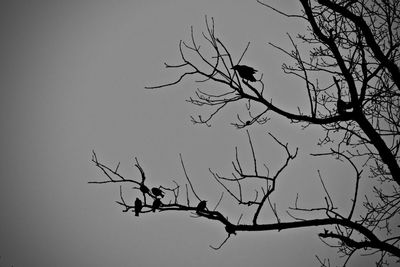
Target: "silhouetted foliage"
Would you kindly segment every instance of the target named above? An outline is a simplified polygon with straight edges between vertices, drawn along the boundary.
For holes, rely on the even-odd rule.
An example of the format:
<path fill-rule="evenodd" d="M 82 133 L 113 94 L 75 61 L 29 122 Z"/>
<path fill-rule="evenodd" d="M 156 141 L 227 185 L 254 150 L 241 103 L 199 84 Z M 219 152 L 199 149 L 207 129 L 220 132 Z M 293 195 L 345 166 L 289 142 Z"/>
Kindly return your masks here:
<path fill-rule="evenodd" d="M 301 127 L 317 125 L 325 137 L 317 142 L 325 152 L 312 155 L 316 157 L 329 157 L 353 168 L 354 193 L 346 212 L 338 210 L 327 189 L 319 172 L 325 195 L 324 201 L 317 207 L 300 207 L 297 197 L 293 206 L 287 211 L 291 220 L 282 219 L 269 197 L 274 193 L 276 182 L 282 172 L 297 155 L 297 149 L 291 149 L 272 134 L 269 135 L 287 154 L 275 173 L 270 172 L 266 165 L 266 175 L 260 172 L 251 137 L 247 130 L 247 135 L 253 161 L 253 170 L 249 172 L 244 170 L 237 151 L 231 176 L 224 176 L 210 170 L 211 176 L 220 184 L 223 191 L 229 195 L 239 204 L 255 207 L 251 222 L 231 221 L 217 208 L 224 195 L 222 194 L 214 209 L 206 209 L 206 202 L 199 198 L 186 171 L 182 156 L 181 162 L 187 182 L 185 198 L 186 202 L 182 200 L 178 183 L 173 188 L 163 187 L 167 192 L 168 200 L 157 208 L 161 211 L 183 210 L 192 212 L 196 216 L 218 221 L 225 226 L 227 237 L 217 249 L 221 247 L 232 235 L 242 231 L 266 231 L 310 227 L 317 227 L 321 241 L 337 250 L 338 254 L 344 257 L 343 267 L 357 251 L 363 250 L 362 256 L 379 255 L 376 266 L 400 261 L 400 215 L 400 170 L 399 161 L 400 139 L 400 72 L 399 68 L 400 48 L 400 0 L 373 0 L 321 0 L 315 1 L 299 0 L 303 9 L 297 14 L 289 14 L 259 0 L 258 3 L 283 16 L 309 23 L 306 33 L 297 35 L 298 44 L 293 36 L 287 35 L 293 47 L 290 51 L 272 43 L 269 44 L 289 57 L 292 63 L 282 65 L 283 72 L 301 80 L 309 101 L 307 111 L 299 108 L 297 113 L 290 112 L 273 103 L 271 95 L 265 98 L 263 76 L 256 80 L 253 75 L 256 71 L 248 66 L 239 65 L 249 47 L 249 43 L 238 60 L 216 34 L 213 21 L 206 20 L 206 31 L 203 36 L 210 46 L 212 53 L 204 53 L 198 44 L 192 28 L 190 43 L 181 41 L 179 47 L 182 63 L 178 65 L 165 64 L 166 68 L 181 69 L 183 74 L 174 82 L 146 88 L 154 89 L 172 86 L 191 76 L 203 77 L 199 82 L 217 85 L 226 92 L 218 94 L 197 89 L 195 96 L 187 101 L 195 105 L 212 109 L 207 117 L 192 118 L 193 122 L 209 126 L 215 115 L 223 111 L 226 106 L 246 99 L 247 118 L 243 119 L 238 115 L 233 125 L 240 129 L 264 124 L 270 120 L 270 114 L 276 114 L 292 123 L 301 123 Z M 107 176 L 106 180 L 92 183 L 131 183 L 141 186 L 144 182 L 144 172 L 136 159 L 136 165 L 143 178 L 131 180 L 124 178 L 119 172 L 98 161 L 94 151 L 92 161 Z M 251 192 L 243 191 L 243 184 L 250 180 L 258 180 L 262 185 L 261 190 L 256 189 L 256 197 L 250 198 Z M 127 211 L 148 212 L 153 208 L 144 200 L 142 211 L 126 203 L 121 191 L 119 204 Z M 275 223 L 263 223 L 259 217 L 261 209 L 270 207 L 276 219 Z M 195 207 L 190 203 L 188 187 L 200 203 Z M 138 187 L 143 194 L 149 194 L 156 201 L 161 194 L 152 190 L 152 194 Z M 329 260 L 317 258 L 321 266 L 330 266 Z M 370 191 L 361 190 L 362 184 L 373 184 Z M 308 49 L 309 55 L 301 54 L 300 45 Z M 187 54 L 196 55 L 202 64 L 189 58 Z M 232 191 L 230 184 L 237 185 L 238 190 Z M 254 108 L 256 102 L 259 108 Z"/>

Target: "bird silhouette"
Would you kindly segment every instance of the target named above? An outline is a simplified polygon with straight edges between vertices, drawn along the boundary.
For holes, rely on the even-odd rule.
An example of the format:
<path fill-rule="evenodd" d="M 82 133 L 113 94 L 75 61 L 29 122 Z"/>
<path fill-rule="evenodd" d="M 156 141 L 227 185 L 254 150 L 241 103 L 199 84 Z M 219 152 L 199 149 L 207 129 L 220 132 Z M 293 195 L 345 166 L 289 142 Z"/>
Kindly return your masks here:
<path fill-rule="evenodd" d="M 352 108 L 350 102 L 346 102 L 344 101 L 339 97 L 338 101 L 337 102 L 337 112 L 340 114 L 344 114 L 346 111 L 347 110 Z"/>
<path fill-rule="evenodd" d="M 140 186 L 140 191 L 144 194 L 149 194 L 150 191 L 149 188 L 142 183 Z"/>
<path fill-rule="evenodd" d="M 244 65 L 236 65 L 231 68 L 232 69 L 238 72 L 239 76 L 244 79 L 252 82 L 256 82 L 254 75 L 257 71 L 251 67 Z"/>
<path fill-rule="evenodd" d="M 154 186 L 151 190 L 154 196 L 156 197 L 160 196 L 162 199 L 164 196 L 164 192 L 160 189 L 155 187 Z"/>
<path fill-rule="evenodd" d="M 135 216 L 139 216 L 139 214 L 142 208 L 142 201 L 138 198 L 137 197 L 134 204 L 135 210 Z"/>
<path fill-rule="evenodd" d="M 201 201 L 200 201 L 196 208 L 196 212 L 198 213 L 202 211 L 206 210 L 206 205 L 207 201 L 203 200 Z"/>
<path fill-rule="evenodd" d="M 225 229 L 229 236 L 230 235 L 232 234 L 236 235 L 235 229 L 233 225 L 231 224 L 227 224 L 225 227 Z"/>
<path fill-rule="evenodd" d="M 152 211 L 155 212 L 155 210 L 159 208 L 160 207 L 162 203 L 160 199 L 158 198 L 156 198 L 153 203 L 152 206 Z"/>

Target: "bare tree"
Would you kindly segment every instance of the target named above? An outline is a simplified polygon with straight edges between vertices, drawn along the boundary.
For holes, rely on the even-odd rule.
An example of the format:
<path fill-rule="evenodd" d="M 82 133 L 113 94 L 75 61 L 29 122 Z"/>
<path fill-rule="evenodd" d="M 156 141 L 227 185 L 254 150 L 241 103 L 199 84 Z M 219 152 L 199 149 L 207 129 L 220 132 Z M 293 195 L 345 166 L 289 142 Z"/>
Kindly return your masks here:
<path fill-rule="evenodd" d="M 282 148 L 286 156 L 274 173 L 265 164 L 260 168 L 250 134 L 247 130 L 248 143 L 251 149 L 252 172 L 245 171 L 239 158 L 238 148 L 232 165 L 233 173 L 229 176 L 222 175 L 210 169 L 211 176 L 221 185 L 222 193 L 217 205 L 211 209 L 198 195 L 187 173 L 182 156 L 181 162 L 187 181 L 184 188 L 175 181 L 172 187 L 159 187 L 166 192 L 166 199 L 142 188 L 146 181 L 145 173 L 136 158 L 136 165 L 142 176 L 137 179 L 127 179 L 118 172 L 118 167 L 112 168 L 100 162 L 94 151 L 92 161 L 105 174 L 106 180 L 89 182 L 99 184 L 136 184 L 134 188 L 142 192 L 144 201 L 140 214 L 155 211 L 188 211 L 197 216 L 217 221 L 225 225 L 227 237 L 216 249 L 220 248 L 232 235 L 242 231 L 267 231 L 319 226 L 321 241 L 337 250 L 340 256 L 345 256 L 343 267 L 356 251 L 364 250 L 363 256 L 378 254 L 377 266 L 400 261 L 399 213 L 400 209 L 400 172 L 399 159 L 400 137 L 400 72 L 399 67 L 400 49 L 400 0 L 320 0 L 316 1 L 300 0 L 302 8 L 298 14 L 289 14 L 264 2 L 258 1 L 263 6 L 288 18 L 303 21 L 309 25 L 304 34 L 288 37 L 294 48 L 289 51 L 273 43 L 269 44 L 290 58 L 291 63 L 281 65 L 284 72 L 301 80 L 308 98 L 308 107 L 293 113 L 278 106 L 265 97 L 263 75 L 258 75 L 256 80 L 239 72 L 237 68 L 249 47 L 249 43 L 237 61 L 215 31 L 213 19 L 206 19 L 206 31 L 201 35 L 211 48 L 205 51 L 201 50 L 192 28 L 189 42 L 180 41 L 179 48 L 182 63 L 178 65 L 165 64 L 165 68 L 182 69 L 182 75 L 174 82 L 146 88 L 156 89 L 174 85 L 189 77 L 196 76 L 199 83 L 218 85 L 218 91 L 197 89 L 194 96 L 187 100 L 195 105 L 206 107 L 209 111 L 208 116 L 191 117 L 192 122 L 209 126 L 215 115 L 223 111 L 226 106 L 236 102 L 244 102 L 248 113 L 238 114 L 234 126 L 240 129 L 268 123 L 271 114 L 277 114 L 291 123 L 299 123 L 301 128 L 311 125 L 319 126 L 324 137 L 318 142 L 323 152 L 312 155 L 318 157 L 330 157 L 350 166 L 354 171 L 354 193 L 347 213 L 339 211 L 327 189 L 321 176 L 319 176 L 325 192 L 324 201 L 317 207 L 300 207 L 297 198 L 288 211 L 291 220 L 281 220 L 275 204 L 269 199 L 275 190 L 276 181 L 288 165 L 297 155 L 297 151 L 271 134 L 271 138 Z M 239 204 L 256 208 L 249 222 L 231 221 L 218 208 L 225 191 Z M 276 223 L 266 223 L 258 216 L 263 208 L 270 208 L 275 216 Z M 134 211 L 134 206 L 125 201 L 121 190 L 119 203 L 126 211 Z M 244 186 L 248 181 L 258 181 L 260 186 L 254 191 L 243 190 Z M 372 183 L 371 191 L 360 190 L 362 183 Z M 317 257 L 322 266 L 328 266 L 330 262 Z M 309 51 L 308 56 L 301 52 L 300 45 Z M 196 197 L 198 201 L 192 205 L 189 195 Z M 146 202 L 146 195 L 152 198 L 152 203 Z"/>

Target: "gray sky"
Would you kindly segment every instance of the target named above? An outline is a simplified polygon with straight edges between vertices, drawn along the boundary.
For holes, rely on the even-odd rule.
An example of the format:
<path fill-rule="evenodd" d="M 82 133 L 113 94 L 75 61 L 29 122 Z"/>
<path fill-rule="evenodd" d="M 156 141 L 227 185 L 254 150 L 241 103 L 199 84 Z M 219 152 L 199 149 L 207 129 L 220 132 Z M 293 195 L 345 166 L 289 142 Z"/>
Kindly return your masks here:
<path fill-rule="evenodd" d="M 218 251 L 210 250 L 209 245 L 217 246 L 226 236 L 222 225 L 199 218 L 191 218 L 189 213 L 147 214 L 139 218 L 123 213 L 115 202 L 118 198 L 118 186 L 87 185 L 88 181 L 104 179 L 90 161 L 92 148 L 96 150 L 100 160 L 111 165 L 121 161 L 121 172 L 128 177 L 139 177 L 132 160 L 136 156 L 148 175 L 150 185 L 173 186 L 172 180 L 185 183 L 179 160 L 179 153 L 183 154 L 186 166 L 199 194 L 213 205 L 218 200 L 220 189 L 208 172 L 208 167 L 229 175 L 235 144 L 240 147 L 244 159 L 249 159 L 245 133 L 228 125 L 235 117 L 232 107 L 216 117 L 211 128 L 192 125 L 189 115 L 206 114 L 207 110 L 196 108 L 184 101 L 197 89 L 191 77 L 180 85 L 156 91 L 145 90 L 143 86 L 172 81 L 180 76 L 178 72 L 165 70 L 162 63 L 179 63 L 178 44 L 180 39 L 189 39 L 191 24 L 199 34 L 204 29 L 204 15 L 215 18 L 216 30 L 237 60 L 249 40 L 251 45 L 243 63 L 251 65 L 264 74 L 268 92 L 277 104 L 293 110 L 306 101 L 304 88 L 298 82 L 283 75 L 279 69 L 285 58 L 266 43 L 270 41 L 288 48 L 286 32 L 297 33 L 303 25 L 278 16 L 253 1 L 190 1 L 186 0 L 166 1 L 29 1 L 9 0 L 0 3 L 0 86 L 1 90 L 0 121 L 2 130 L 0 172 L 0 204 L 2 216 L 0 227 L 0 266 L 182 266 L 309 266 L 317 264 L 314 254 L 329 257 L 335 252 L 326 248 L 310 230 L 258 233 L 240 233 Z M 282 176 L 275 199 L 282 211 L 295 200 L 296 192 L 300 192 L 305 204 L 320 203 L 323 193 L 316 172 L 322 162 L 313 159 L 307 154 L 317 151 L 316 140 L 318 133 L 312 129 L 302 131 L 278 117 L 265 127 L 255 127 L 250 131 L 256 144 L 256 153 L 275 171 L 285 155 L 266 133 L 271 132 L 300 150 L 298 158 Z M 351 197 L 352 190 L 341 176 L 337 164 L 321 168 L 323 175 L 335 177 L 327 182 L 329 189 L 340 191 L 335 200 L 344 205 Z M 236 221 L 241 211 L 227 195 L 220 208 Z M 294 1 L 276 1 L 282 9 L 295 10 L 299 5 Z M 273 221 L 273 214 L 267 208 L 262 216 L 265 221 Z M 126 191 L 127 198 L 135 199 L 135 192 Z"/>

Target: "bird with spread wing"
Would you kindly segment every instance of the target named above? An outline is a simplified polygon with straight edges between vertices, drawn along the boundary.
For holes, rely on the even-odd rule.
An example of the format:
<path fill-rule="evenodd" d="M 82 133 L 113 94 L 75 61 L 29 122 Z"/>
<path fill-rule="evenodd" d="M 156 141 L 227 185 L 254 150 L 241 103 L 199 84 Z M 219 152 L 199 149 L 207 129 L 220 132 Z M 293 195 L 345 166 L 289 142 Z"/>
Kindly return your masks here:
<path fill-rule="evenodd" d="M 253 68 L 245 65 L 236 65 L 231 68 L 232 69 L 238 72 L 239 75 L 242 79 L 247 80 L 252 82 L 256 82 L 256 81 L 254 74 L 258 71 Z"/>

